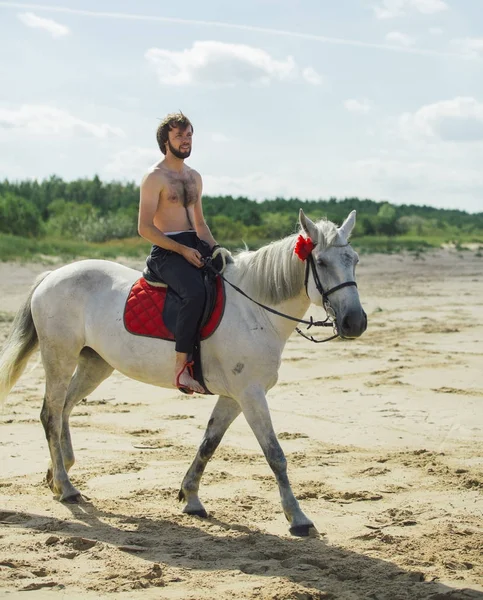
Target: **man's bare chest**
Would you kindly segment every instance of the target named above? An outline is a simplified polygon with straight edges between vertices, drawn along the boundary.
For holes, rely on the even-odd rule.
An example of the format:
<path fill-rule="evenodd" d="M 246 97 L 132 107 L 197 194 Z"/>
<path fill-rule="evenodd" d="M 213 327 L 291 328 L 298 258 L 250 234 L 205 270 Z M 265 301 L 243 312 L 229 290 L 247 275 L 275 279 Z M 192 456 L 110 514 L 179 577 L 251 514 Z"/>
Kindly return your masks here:
<path fill-rule="evenodd" d="M 195 203 L 198 198 L 198 193 L 196 181 L 194 175 L 189 174 L 187 175 L 182 175 L 168 174 L 165 179 L 165 184 L 161 193 L 161 200 L 171 205 L 176 205 L 189 206 Z"/>

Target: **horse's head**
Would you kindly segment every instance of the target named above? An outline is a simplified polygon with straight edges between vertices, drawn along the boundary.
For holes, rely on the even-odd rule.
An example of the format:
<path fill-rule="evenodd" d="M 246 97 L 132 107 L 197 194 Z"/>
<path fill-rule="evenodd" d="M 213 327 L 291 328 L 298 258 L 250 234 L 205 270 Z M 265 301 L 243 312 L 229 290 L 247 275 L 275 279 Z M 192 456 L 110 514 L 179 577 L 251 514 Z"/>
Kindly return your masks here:
<path fill-rule="evenodd" d="M 339 335 L 344 338 L 357 338 L 367 329 L 367 317 L 361 305 L 355 279 L 355 267 L 359 260 L 358 255 L 349 244 L 348 240 L 355 223 L 356 212 L 352 211 L 339 229 L 333 224 L 327 221 L 321 221 L 315 225 L 300 209 L 300 224 L 302 229 L 315 245 L 308 259 L 307 270 L 308 268 L 307 293 L 310 299 L 314 304 L 325 307 L 329 315 L 334 318 Z"/>

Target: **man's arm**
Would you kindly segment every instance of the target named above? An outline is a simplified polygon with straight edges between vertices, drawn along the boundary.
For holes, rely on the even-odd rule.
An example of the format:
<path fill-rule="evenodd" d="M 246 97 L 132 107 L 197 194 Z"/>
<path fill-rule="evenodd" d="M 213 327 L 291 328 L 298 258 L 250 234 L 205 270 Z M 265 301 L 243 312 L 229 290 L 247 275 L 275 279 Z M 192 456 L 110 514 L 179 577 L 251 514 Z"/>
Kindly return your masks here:
<path fill-rule="evenodd" d="M 162 233 L 154 224 L 154 217 L 158 208 L 159 199 L 163 186 L 162 180 L 156 174 L 151 172 L 146 175 L 143 179 L 140 190 L 140 198 L 138 224 L 138 231 L 139 235 L 153 244 L 165 249 L 175 252 L 181 255 L 189 262 L 198 268 L 202 266 L 201 256 L 197 250 L 190 248 L 179 243 Z"/>
<path fill-rule="evenodd" d="M 202 179 L 199 173 L 194 170 L 197 185 L 198 199 L 193 208 L 194 225 L 198 237 L 209 244 L 212 249 L 217 243 L 212 235 L 210 230 L 204 218 L 202 207 Z"/>

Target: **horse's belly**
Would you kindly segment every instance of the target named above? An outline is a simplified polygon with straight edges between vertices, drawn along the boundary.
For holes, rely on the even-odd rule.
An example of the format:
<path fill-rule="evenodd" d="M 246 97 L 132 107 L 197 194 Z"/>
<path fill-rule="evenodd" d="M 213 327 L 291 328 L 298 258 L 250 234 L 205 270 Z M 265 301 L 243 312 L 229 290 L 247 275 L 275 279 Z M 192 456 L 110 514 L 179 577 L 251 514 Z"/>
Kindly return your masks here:
<path fill-rule="evenodd" d="M 129 333 L 124 326 L 123 315 L 126 294 L 113 294 L 103 306 L 109 308 L 105 310 L 96 310 L 86 321 L 85 344 L 92 348 L 114 368 L 128 377 L 144 382 L 163 387 L 171 387 L 172 377 L 175 361 L 174 343 L 154 338 L 136 335 Z"/>

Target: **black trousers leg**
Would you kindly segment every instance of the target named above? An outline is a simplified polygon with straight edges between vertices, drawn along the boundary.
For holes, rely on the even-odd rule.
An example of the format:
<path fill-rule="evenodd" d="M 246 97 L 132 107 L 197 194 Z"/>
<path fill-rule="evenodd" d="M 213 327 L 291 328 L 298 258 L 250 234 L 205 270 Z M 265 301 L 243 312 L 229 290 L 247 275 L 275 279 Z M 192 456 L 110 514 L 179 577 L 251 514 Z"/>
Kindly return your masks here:
<path fill-rule="evenodd" d="M 181 305 L 175 329 L 175 351 L 192 354 L 197 336 L 198 330 L 204 307 L 206 294 L 201 270 L 188 263 L 181 255 L 159 248 L 155 246 L 147 262 L 150 269 L 170 286 L 181 297 Z"/>

